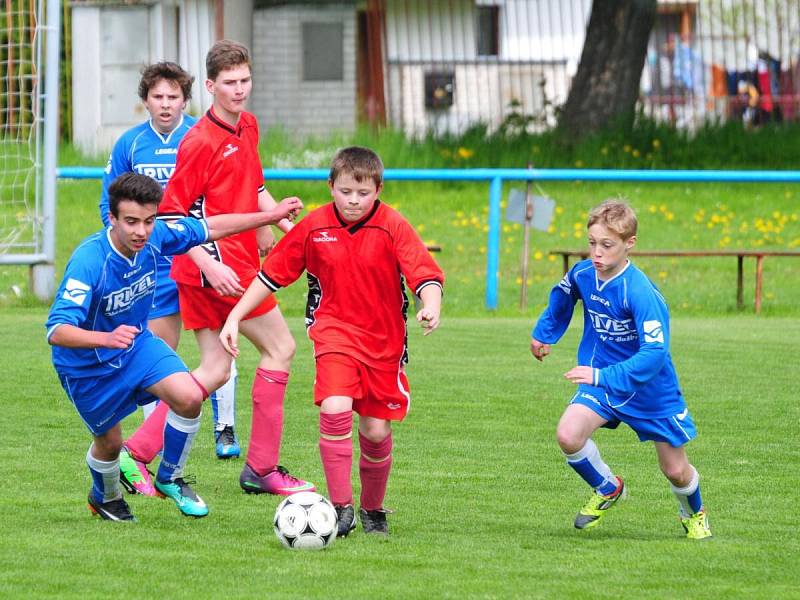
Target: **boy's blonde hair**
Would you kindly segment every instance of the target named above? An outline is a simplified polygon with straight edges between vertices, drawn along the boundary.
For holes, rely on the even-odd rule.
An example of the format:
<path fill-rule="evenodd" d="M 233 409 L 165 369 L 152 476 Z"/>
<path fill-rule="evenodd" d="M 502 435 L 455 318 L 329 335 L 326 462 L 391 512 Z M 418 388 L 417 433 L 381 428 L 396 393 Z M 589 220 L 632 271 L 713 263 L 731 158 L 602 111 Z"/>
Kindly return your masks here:
<path fill-rule="evenodd" d="M 595 207 L 589 212 L 587 228 L 599 223 L 619 235 L 622 240 L 627 240 L 637 234 L 638 223 L 635 211 L 624 201 L 613 199 L 607 199 Z"/>
<path fill-rule="evenodd" d="M 371 179 L 375 184 L 376 188 L 380 187 L 383 181 L 383 174 L 384 166 L 379 156 L 370 149 L 358 146 L 352 146 L 338 150 L 332 161 L 329 176 L 329 180 L 332 185 L 339 176 L 344 174 L 352 176 L 359 183 Z"/>
<path fill-rule="evenodd" d="M 239 66 L 245 64 L 252 69 L 251 65 L 250 54 L 248 48 L 242 44 L 231 40 L 224 39 L 216 42 L 209 50 L 206 57 L 206 67 L 207 79 L 214 81 L 221 71 Z"/>

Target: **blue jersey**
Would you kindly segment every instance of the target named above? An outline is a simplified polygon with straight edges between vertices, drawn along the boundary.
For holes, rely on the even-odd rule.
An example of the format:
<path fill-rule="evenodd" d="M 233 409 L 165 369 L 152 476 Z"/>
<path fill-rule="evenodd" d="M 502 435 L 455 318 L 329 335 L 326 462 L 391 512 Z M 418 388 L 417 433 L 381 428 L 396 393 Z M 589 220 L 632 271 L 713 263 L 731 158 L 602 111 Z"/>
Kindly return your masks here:
<path fill-rule="evenodd" d="M 46 325 L 48 340 L 58 326 L 68 324 L 88 330 L 110 332 L 121 325 L 136 326 L 147 336 L 147 322 L 153 301 L 161 254 L 180 254 L 208 240 L 208 229 L 205 221 L 186 217 L 174 223 L 156 222 L 149 240 L 142 250 L 129 259 L 116 250 L 110 239 L 110 228 L 89 236 L 75 250 L 67 265 L 62 283 L 57 291 Z M 52 358 L 56 370 L 71 377 L 87 377 L 104 375 L 122 367 L 125 362 L 125 355 L 136 345 L 135 341 L 128 349 L 52 347 Z"/>
<path fill-rule="evenodd" d="M 606 392 L 606 402 L 622 414 L 645 418 L 660 418 L 678 414 L 686 407 L 669 351 L 670 332 L 668 307 L 659 289 L 630 261 L 622 271 L 607 281 L 599 280 L 590 259 L 576 264 L 551 291 L 549 304 L 534 328 L 532 336 L 541 343 L 555 344 L 568 328 L 576 302 L 582 300 L 584 319 L 584 331 L 578 350 L 578 365 L 592 367 L 594 374 L 593 384 Z"/>
<path fill-rule="evenodd" d="M 128 172 L 133 172 L 146 175 L 160 183 L 163 189 L 174 171 L 177 157 L 178 145 L 186 133 L 195 123 L 196 119 L 187 115 L 182 115 L 181 120 L 172 132 L 165 134 L 159 133 L 153 126 L 150 119 L 126 131 L 116 142 L 111 153 L 103 176 L 101 197 L 99 206 L 101 219 L 106 226 L 110 225 L 108 187 L 119 175 Z"/>

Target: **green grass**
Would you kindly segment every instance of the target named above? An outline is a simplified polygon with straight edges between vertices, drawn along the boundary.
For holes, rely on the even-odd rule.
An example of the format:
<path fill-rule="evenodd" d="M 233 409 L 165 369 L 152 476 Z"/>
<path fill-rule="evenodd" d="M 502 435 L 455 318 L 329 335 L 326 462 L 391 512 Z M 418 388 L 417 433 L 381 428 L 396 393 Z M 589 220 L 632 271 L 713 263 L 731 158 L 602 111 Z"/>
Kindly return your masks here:
<path fill-rule="evenodd" d="M 320 554 L 284 551 L 271 532 L 271 518 L 279 498 L 243 495 L 236 484 L 242 461 L 220 462 L 214 458 L 209 410 L 205 416 L 187 469 L 199 479 L 196 487 L 212 508 L 208 519 L 184 519 L 170 502 L 150 498 L 128 497 L 139 522 L 128 527 L 90 519 L 84 500 L 90 484 L 84 461 L 90 437 L 57 383 L 44 338 L 45 309 L 0 309 L 0 359 L 5 366 L 4 450 L 0 468 L 0 509 L 4 529 L 0 541 L 0 597 L 87 597 L 130 594 L 153 597 L 452 598 L 563 597 L 798 598 L 796 472 L 800 454 L 796 440 L 800 411 L 795 396 L 797 378 L 793 360 L 799 349 L 800 323 L 796 318 L 738 316 L 674 318 L 671 349 L 700 437 L 689 445 L 690 457 L 699 470 L 715 539 L 707 544 L 684 540 L 669 486 L 658 470 L 652 445 L 638 443 L 629 428 L 598 432 L 596 439 L 606 461 L 627 480 L 632 496 L 611 513 L 596 531 L 576 532 L 571 520 L 589 492 L 564 463 L 554 440 L 554 428 L 573 387 L 560 376 L 572 365 L 580 327 L 574 326 L 546 363 L 538 364 L 528 353 L 531 318 L 452 318 L 446 305 L 442 329 L 426 339 L 415 329 L 410 333 L 413 409 L 407 420 L 395 428 L 395 464 L 386 503 L 397 512 L 389 517 L 393 534 L 388 542 L 367 538 L 359 531 Z M 321 484 L 324 480 L 317 450 L 317 413 L 310 400 L 314 366 L 299 316 L 289 320 L 300 346 L 288 390 L 282 460 L 294 471 Z M 248 440 L 250 408 L 247 395 L 255 357 L 248 347 L 240 361 L 238 428 L 244 441 Z M 185 335 L 180 351 L 189 365 L 196 364 L 197 352 L 191 336 Z M 137 414 L 122 425 L 129 433 L 140 420 Z"/>
<path fill-rule="evenodd" d="M 530 247 L 531 263 L 528 280 L 530 312 L 539 312 L 547 300 L 550 288 L 561 277 L 561 261 L 548 253 L 557 248 L 585 248 L 585 222 L 588 209 L 607 196 L 626 196 L 638 211 L 640 220 L 638 249 L 800 249 L 800 191 L 788 184 L 763 185 L 576 183 L 550 183 L 542 190 L 557 200 L 557 212 L 551 233 L 532 231 Z M 447 275 L 446 306 L 451 315 L 487 316 L 484 306 L 486 271 L 488 186 L 474 183 L 388 182 L 382 197 L 406 215 L 426 242 L 440 244 L 444 250 L 437 256 Z M 736 258 L 640 258 L 636 261 L 664 292 L 675 315 L 736 314 Z M 99 228 L 97 209 L 100 186 L 98 181 L 63 181 L 59 183 L 57 255 L 57 277 L 63 272 L 65 262 L 80 239 Z M 800 260 L 792 258 L 767 258 L 764 263 L 763 315 L 768 316 L 800 316 L 800 297 L 796 283 L 800 278 Z M 527 314 L 519 309 L 522 232 L 520 226 L 503 221 L 500 262 L 499 316 L 517 316 Z M 0 265 L 0 306 L 38 306 L 29 294 L 27 267 Z M 310 209 L 330 200 L 324 183 L 272 181 L 269 188 L 276 197 L 298 194 Z M 284 310 L 290 314 L 303 314 L 305 289 L 302 283 L 281 293 Z M 755 259 L 745 260 L 745 312 L 753 309 Z M 11 293 L 12 285 L 22 289 L 22 299 Z M 512 188 L 523 184 L 507 184 L 504 195 Z"/>

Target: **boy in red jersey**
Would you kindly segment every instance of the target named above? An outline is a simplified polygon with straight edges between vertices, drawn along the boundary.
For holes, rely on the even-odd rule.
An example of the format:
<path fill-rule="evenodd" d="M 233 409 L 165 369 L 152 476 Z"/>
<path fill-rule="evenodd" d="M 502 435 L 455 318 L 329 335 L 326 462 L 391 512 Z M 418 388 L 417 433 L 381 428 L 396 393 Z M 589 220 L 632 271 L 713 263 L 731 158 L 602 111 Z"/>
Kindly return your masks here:
<path fill-rule="evenodd" d="M 383 503 L 392 460 L 391 420 L 403 420 L 409 409 L 410 393 L 403 365 L 407 362 L 407 347 L 405 278 L 409 288 L 421 299 L 423 307 L 415 316 L 429 334 L 438 327 L 444 275 L 410 224 L 400 214 L 377 199 L 382 188 L 383 166 L 378 156 L 368 148 L 352 147 L 340 150 L 333 159 L 328 183 L 334 201 L 310 213 L 276 245 L 263 264 L 261 271 L 229 315 L 218 337 L 233 358 L 239 354 L 237 343 L 241 319 L 280 288 L 290 284 L 306 270 L 309 283 L 306 323 L 309 337 L 313 340 L 317 371 L 314 387 L 314 401 L 320 408 L 320 451 L 330 497 L 338 512 L 338 536 L 346 536 L 356 527 L 350 476 L 353 452 L 352 435 L 352 410 L 359 414 L 361 505 L 359 513 L 365 533 L 389 535 Z"/>
<path fill-rule="evenodd" d="M 160 218 L 172 219 L 187 215 L 202 218 L 223 213 L 244 213 L 270 209 L 277 204 L 265 188 L 258 150 L 258 125 L 255 117 L 244 110 L 252 85 L 249 50 L 237 42 L 222 40 L 213 45 L 206 57 L 206 88 L 214 98 L 212 107 L 185 136 L 179 148 L 175 171 L 170 180 L 158 213 Z M 268 227 L 197 247 L 173 262 L 171 276 L 177 281 L 181 313 L 185 328 L 194 330 L 201 354 L 201 367 L 215 374 L 222 384 L 230 376 L 231 359 L 218 341 L 219 330 L 231 309 L 259 271 L 259 251 L 266 252 L 275 241 Z M 283 400 L 296 344 L 273 297 L 252 307 L 242 325 L 242 331 L 261 353 L 252 392 L 253 408 L 251 435 L 246 462 L 240 477 L 240 485 L 247 493 L 268 493 L 286 495 L 300 491 L 314 491 L 313 484 L 291 476 L 278 462 L 283 423 Z M 153 459 L 159 449 L 159 432 L 163 428 L 155 412 L 126 444 L 133 457 L 145 463 Z M 277 224 L 285 232 L 292 228 L 291 222 L 285 219 Z"/>

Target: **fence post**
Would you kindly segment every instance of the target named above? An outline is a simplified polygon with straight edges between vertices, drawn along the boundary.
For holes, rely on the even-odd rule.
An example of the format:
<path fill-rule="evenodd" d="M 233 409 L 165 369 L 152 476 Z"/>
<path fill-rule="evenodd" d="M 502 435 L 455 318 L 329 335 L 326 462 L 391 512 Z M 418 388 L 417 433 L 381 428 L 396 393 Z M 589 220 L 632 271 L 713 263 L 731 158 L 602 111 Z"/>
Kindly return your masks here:
<path fill-rule="evenodd" d="M 487 254 L 486 297 L 485 303 L 487 309 L 496 310 L 498 305 L 498 279 L 500 244 L 502 180 L 501 176 L 495 176 L 490 180 L 488 227 Z"/>

